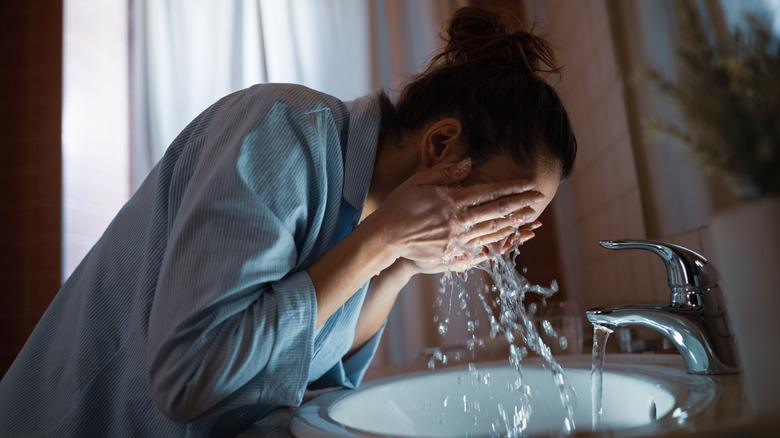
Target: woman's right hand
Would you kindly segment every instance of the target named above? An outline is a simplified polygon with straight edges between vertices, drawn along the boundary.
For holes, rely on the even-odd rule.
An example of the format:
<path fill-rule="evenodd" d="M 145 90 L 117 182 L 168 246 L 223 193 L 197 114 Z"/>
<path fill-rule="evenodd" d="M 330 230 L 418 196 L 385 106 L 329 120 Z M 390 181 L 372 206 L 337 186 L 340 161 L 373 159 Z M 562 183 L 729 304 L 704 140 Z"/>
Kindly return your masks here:
<path fill-rule="evenodd" d="M 478 258 L 485 246 L 505 240 L 536 215 L 532 205 L 544 199 L 542 194 L 533 190 L 533 183 L 526 180 L 513 180 L 483 183 L 466 186 L 459 185 L 471 171 L 471 161 L 467 159 L 454 164 L 441 165 L 416 173 L 389 194 L 383 205 L 369 217 L 381 229 L 383 243 L 393 248 L 396 258 L 404 258 L 414 262 L 424 270 L 451 261 Z"/>

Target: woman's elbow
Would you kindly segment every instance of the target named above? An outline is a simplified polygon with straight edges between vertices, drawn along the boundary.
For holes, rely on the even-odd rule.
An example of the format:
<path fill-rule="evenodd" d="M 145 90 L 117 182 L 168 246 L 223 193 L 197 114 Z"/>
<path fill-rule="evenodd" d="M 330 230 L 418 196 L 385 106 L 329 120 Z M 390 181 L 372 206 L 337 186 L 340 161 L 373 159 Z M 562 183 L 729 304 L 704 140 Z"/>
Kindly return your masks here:
<path fill-rule="evenodd" d="M 156 366 L 149 367 L 147 376 L 149 390 L 153 402 L 159 411 L 166 417 L 175 422 L 190 422 L 198 419 L 214 404 L 213 397 L 213 392 L 203 380 L 197 378 L 198 371 L 190 366 L 178 365 L 171 363 L 170 355 L 166 360 L 158 362 Z"/>
<path fill-rule="evenodd" d="M 150 391 L 152 400 L 156 407 L 164 416 L 173 421 L 183 423 L 190 422 L 196 420 L 206 410 L 195 401 L 199 398 L 192 389 L 189 384 L 172 384 L 166 379 L 157 380 L 150 377 Z"/>
<path fill-rule="evenodd" d="M 198 388 L 196 383 L 189 382 L 185 383 L 173 384 L 164 380 L 156 382 L 154 379 L 150 379 L 150 388 L 152 400 L 159 411 L 167 418 L 178 423 L 187 423 L 197 420 L 202 417 L 214 403 L 209 396 L 209 391 L 203 388 Z"/>

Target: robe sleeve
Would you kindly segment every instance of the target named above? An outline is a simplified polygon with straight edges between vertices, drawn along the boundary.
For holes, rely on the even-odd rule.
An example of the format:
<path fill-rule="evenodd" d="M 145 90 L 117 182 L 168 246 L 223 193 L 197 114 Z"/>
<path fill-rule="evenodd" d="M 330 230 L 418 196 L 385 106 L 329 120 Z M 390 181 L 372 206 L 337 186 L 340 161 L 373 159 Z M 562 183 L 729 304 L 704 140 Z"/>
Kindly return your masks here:
<path fill-rule="evenodd" d="M 377 333 L 357 351 L 347 358 L 341 360 L 323 376 L 309 385 L 309 389 L 317 389 L 333 387 L 342 387 L 350 389 L 356 389 L 362 381 L 380 344 L 381 338 L 386 325 L 386 321 Z"/>
<path fill-rule="evenodd" d="M 212 117 L 216 127 L 187 142 L 164 196 L 170 197 L 169 236 L 148 323 L 147 373 L 154 402 L 163 413 L 175 421 L 188 421 L 250 404 L 299 405 L 305 391 L 313 347 L 317 308 L 315 290 L 305 268 L 324 246 L 333 230 L 323 228 L 333 211 L 337 212 L 342 188 L 343 162 L 338 123 L 328 105 L 302 111 L 294 105 L 279 101 L 263 106 L 245 96 L 246 102 L 235 102 Z"/>

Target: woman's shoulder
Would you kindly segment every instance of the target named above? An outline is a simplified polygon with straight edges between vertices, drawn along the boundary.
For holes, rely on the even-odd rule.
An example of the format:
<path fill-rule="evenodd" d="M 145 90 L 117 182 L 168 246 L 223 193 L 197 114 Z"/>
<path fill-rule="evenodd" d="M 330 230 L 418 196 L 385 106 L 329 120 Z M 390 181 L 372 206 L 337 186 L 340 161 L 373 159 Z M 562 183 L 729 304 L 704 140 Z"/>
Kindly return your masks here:
<path fill-rule="evenodd" d="M 325 107 L 329 108 L 340 115 L 347 113 L 347 108 L 344 102 L 334 96 L 313 89 L 303 85 L 290 83 L 263 83 L 254 85 L 244 90 L 247 98 L 253 101 L 261 100 L 271 104 L 276 103 L 282 103 L 300 110 L 304 112 L 321 109 Z"/>

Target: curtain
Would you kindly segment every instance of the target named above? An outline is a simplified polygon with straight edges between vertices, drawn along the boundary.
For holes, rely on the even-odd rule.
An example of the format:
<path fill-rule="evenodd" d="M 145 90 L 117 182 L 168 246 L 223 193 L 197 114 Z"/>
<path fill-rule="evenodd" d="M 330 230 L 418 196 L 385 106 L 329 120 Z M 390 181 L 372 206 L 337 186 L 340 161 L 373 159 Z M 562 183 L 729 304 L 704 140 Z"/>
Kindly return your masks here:
<path fill-rule="evenodd" d="M 351 100 L 383 87 L 397 88 L 409 74 L 416 73 L 437 47 L 441 24 L 464 0 L 400 0 L 133 0 L 132 5 L 132 31 L 133 187 L 137 187 L 170 143 L 189 121 L 213 102 L 231 92 L 262 82 L 288 82 L 302 84 L 345 100 Z"/>
<path fill-rule="evenodd" d="M 231 92 L 265 80 L 262 38 L 258 2 L 253 0 L 212 1 L 208 0 L 137 0 L 132 2 L 131 31 L 132 64 L 132 106 L 133 118 L 131 155 L 133 164 L 132 175 L 133 189 L 137 188 L 174 138 L 196 115 L 219 98 Z"/>
<path fill-rule="evenodd" d="M 463 0 L 135 0 L 132 4 L 131 48 L 132 52 L 132 182 L 134 191 L 175 137 L 197 114 L 226 94 L 262 82 L 286 82 L 302 84 L 348 101 L 384 87 L 392 95 L 410 75 L 418 72 L 439 46 L 442 25 L 455 9 L 468 3 Z M 376 363 L 405 362 L 417 359 L 420 351 L 440 341 L 425 334 L 424 326 L 432 324 L 432 301 L 438 282 L 437 278 L 417 278 L 402 292 L 390 317 Z"/>

